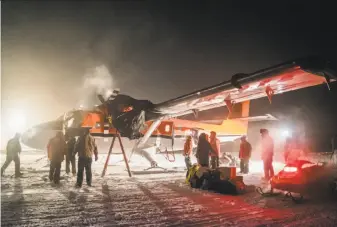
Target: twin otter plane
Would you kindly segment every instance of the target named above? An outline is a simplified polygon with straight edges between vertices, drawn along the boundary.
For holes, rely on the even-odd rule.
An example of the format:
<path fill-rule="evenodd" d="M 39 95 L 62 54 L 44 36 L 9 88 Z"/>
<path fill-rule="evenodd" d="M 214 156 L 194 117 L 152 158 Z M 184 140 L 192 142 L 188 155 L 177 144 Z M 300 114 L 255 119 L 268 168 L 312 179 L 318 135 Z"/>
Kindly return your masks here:
<path fill-rule="evenodd" d="M 198 135 L 203 132 L 208 134 L 212 131 L 216 132 L 221 143 L 231 142 L 247 134 L 248 121 L 276 120 L 272 115 L 249 117 L 249 101 L 267 96 L 271 104 L 272 96 L 286 92 L 327 83 L 329 89 L 330 83 L 336 80 L 337 76 L 336 71 L 329 61 L 315 57 L 308 57 L 290 61 L 249 74 L 236 74 L 228 81 L 206 88 L 157 104 L 147 100 L 138 100 L 126 95 L 120 94 L 116 91 L 106 101 L 101 95 L 97 95 L 102 104 L 86 110 L 80 109 L 67 112 L 56 120 L 34 126 L 22 135 L 22 141 L 25 145 L 37 149 L 45 150 L 48 140 L 58 131 L 74 136 L 79 136 L 83 128 L 89 128 L 91 134 L 95 137 L 99 152 L 104 153 L 108 152 L 113 136 L 119 133 L 130 164 L 140 159 L 135 156 L 141 156 L 151 167 L 162 166 L 166 163 L 175 162 L 176 158 L 181 160 L 177 162 L 182 164 L 182 155 L 175 156 L 175 152 L 182 152 L 186 136 L 191 135 L 194 140 L 194 147 L 196 147 Z M 119 144 L 113 148 L 112 154 L 121 153 Z M 216 119 L 211 111 L 220 110 L 220 114 Z"/>

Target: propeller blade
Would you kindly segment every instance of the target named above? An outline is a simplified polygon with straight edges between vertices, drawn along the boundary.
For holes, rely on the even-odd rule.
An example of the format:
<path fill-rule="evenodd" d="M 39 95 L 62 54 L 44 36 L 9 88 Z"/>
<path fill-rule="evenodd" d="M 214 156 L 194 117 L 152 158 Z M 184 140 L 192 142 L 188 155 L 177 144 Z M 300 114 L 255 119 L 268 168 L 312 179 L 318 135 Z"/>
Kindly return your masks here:
<path fill-rule="evenodd" d="M 105 102 L 105 101 L 104 97 L 100 94 L 96 95 L 98 96 L 98 98 L 103 105 Z"/>

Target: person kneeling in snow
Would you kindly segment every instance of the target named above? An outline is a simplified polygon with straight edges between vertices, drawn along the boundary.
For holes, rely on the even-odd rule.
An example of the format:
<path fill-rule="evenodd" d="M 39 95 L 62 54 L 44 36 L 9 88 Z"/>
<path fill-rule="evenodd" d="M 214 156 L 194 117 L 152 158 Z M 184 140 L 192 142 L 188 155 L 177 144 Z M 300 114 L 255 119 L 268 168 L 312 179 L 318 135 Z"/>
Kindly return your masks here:
<path fill-rule="evenodd" d="M 86 177 L 87 185 L 91 187 L 92 177 L 92 173 L 91 169 L 92 161 L 92 156 L 95 155 L 95 161 L 99 160 L 98 159 L 98 156 L 97 147 L 95 143 L 95 139 L 90 135 L 89 129 L 85 129 L 83 135 L 80 136 L 75 146 L 74 155 L 78 152 L 78 167 L 77 180 L 76 187 L 81 187 L 83 182 L 83 173 L 85 168 L 86 173 Z"/>
<path fill-rule="evenodd" d="M 50 181 L 54 181 L 55 184 L 58 184 L 60 180 L 61 163 L 62 163 L 64 159 L 64 155 L 66 154 L 66 143 L 64 138 L 62 132 L 58 132 L 55 137 L 52 138 L 49 142 L 47 147 L 48 149 L 48 157 L 50 160 L 50 168 L 49 177 Z"/>

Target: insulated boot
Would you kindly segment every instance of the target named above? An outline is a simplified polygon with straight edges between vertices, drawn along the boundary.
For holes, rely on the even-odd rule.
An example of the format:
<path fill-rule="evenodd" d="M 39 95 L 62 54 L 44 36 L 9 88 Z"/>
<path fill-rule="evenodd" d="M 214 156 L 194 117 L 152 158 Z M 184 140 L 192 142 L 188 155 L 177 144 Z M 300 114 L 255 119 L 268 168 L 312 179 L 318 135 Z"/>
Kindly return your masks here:
<path fill-rule="evenodd" d="M 19 172 L 21 173 L 16 173 L 15 176 L 15 178 L 19 178 L 23 176 L 23 173 Z"/>

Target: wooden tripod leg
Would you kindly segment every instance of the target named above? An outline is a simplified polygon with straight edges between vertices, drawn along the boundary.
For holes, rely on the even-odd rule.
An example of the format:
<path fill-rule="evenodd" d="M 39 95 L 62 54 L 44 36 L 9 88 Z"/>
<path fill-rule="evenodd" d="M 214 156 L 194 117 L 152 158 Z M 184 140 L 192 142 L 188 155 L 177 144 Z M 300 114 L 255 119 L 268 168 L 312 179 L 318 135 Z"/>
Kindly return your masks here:
<path fill-rule="evenodd" d="M 116 135 L 114 135 L 112 142 L 110 146 L 106 161 L 104 167 L 104 169 L 103 169 L 101 177 L 104 177 L 105 174 L 107 169 L 108 164 L 112 150 L 112 148 L 113 148 L 116 137 Z"/>
<path fill-rule="evenodd" d="M 119 134 L 119 133 L 117 134 L 120 145 L 123 155 L 126 166 L 128 171 L 129 177 L 133 177 L 132 176 L 129 166 L 127 158 L 125 152 L 122 142 L 121 138 Z"/>

